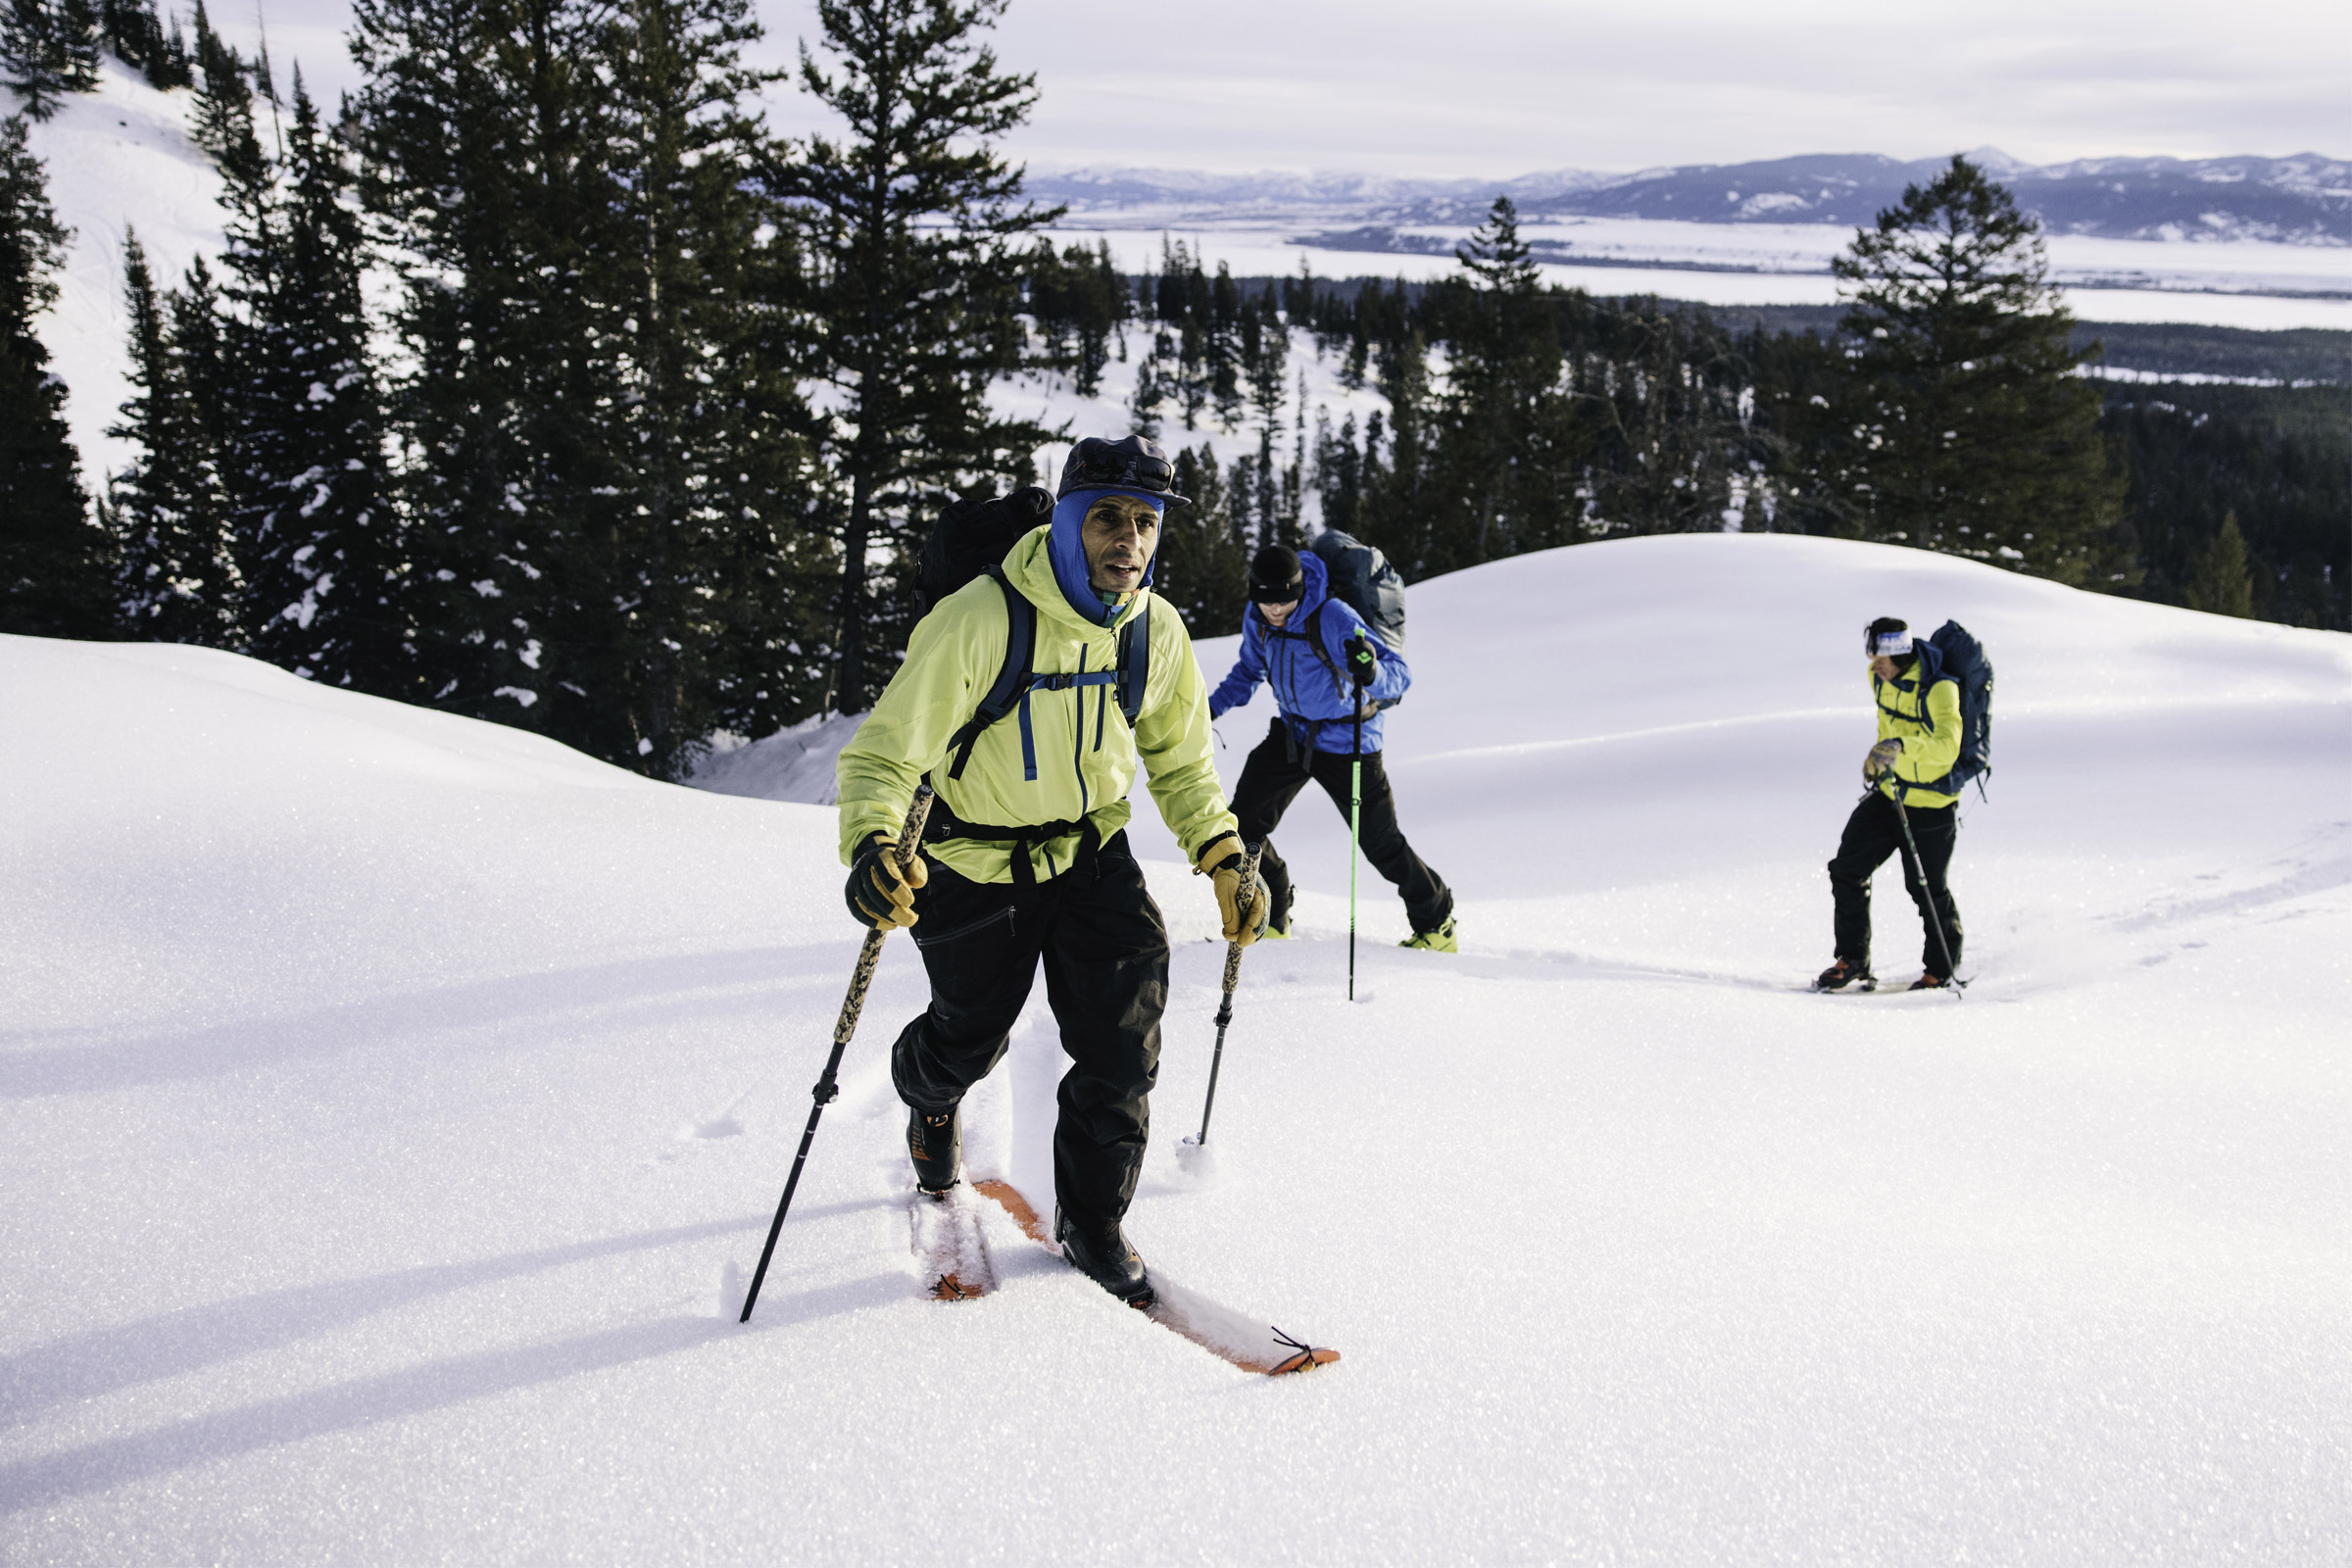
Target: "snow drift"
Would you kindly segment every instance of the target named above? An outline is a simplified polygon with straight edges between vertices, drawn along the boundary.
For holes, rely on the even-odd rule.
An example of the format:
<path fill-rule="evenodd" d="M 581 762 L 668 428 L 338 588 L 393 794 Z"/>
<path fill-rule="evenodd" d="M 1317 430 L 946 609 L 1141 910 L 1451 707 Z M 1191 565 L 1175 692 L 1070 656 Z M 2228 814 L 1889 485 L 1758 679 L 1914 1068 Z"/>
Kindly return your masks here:
<path fill-rule="evenodd" d="M 0 1163 L 0 1556 L 14 1562 L 1185 1560 L 2340 1562 L 2352 1527 L 2352 1086 L 2342 1029 L 2352 906 L 2352 640 L 2087 596 L 1933 555 L 1807 539 L 1710 536 L 1593 545 L 1487 566 L 1413 589 L 1414 688 L 1390 730 L 1404 826 L 1462 897 L 1462 957 L 1398 953 L 1396 901 L 1370 883 L 1358 1005 L 1344 1003 L 1346 835 L 1327 802 L 1302 797 L 1279 838 L 1305 889 L 1301 940 L 1251 951 L 1219 1088 L 1216 1185 L 1177 1168 L 1204 1085 L 1219 962 L 1202 893 L 1146 808 L 1136 834 L 1179 940 L 1152 1155 L 1129 1229 L 1149 1259 L 1200 1293 L 1344 1349 L 1338 1368 L 1273 1383 L 1237 1373 L 1007 1237 L 999 1293 L 953 1306 L 919 1297 L 885 1047 L 922 994 L 910 948 L 893 943 L 752 1326 L 732 1314 L 790 1157 L 854 951 L 826 808 L 655 786 L 523 734 L 336 692 L 215 652 L 1 639 Z M 1953 882 L 1968 924 L 1969 998 L 1802 995 L 1827 951 L 1827 860 L 1871 733 L 1858 637 L 1875 613 L 1969 624 L 1999 667 L 1995 774 L 1967 809 Z M 969 1107 L 967 1166 L 1043 1198 L 1057 1047 L 1038 1007 Z M 1880 970 L 1899 972 L 1919 936 L 1890 865 L 1879 901 Z M 1228 778 L 1265 726 L 1263 702 L 1221 721 Z"/>

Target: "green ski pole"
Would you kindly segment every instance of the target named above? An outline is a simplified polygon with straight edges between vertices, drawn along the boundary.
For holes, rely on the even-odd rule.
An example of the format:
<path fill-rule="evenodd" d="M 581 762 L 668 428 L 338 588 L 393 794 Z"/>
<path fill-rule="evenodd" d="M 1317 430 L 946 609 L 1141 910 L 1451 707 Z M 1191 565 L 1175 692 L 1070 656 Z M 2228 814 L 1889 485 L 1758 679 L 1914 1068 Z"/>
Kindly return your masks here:
<path fill-rule="evenodd" d="M 1354 745 L 1351 758 L 1350 831 L 1350 893 L 1348 1000 L 1353 1002 L 1354 994 L 1357 908 L 1357 872 L 1361 795 L 1361 746 L 1362 705 L 1359 690 L 1354 721 Z"/>

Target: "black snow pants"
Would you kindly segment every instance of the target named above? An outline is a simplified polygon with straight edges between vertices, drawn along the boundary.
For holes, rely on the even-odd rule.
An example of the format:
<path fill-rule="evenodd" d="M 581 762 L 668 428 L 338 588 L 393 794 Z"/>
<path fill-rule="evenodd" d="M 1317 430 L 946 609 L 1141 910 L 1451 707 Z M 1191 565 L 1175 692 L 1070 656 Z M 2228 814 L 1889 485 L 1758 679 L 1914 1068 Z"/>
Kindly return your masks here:
<path fill-rule="evenodd" d="M 1275 718 L 1266 739 L 1248 757 L 1232 802 L 1242 838 L 1249 843 L 1264 842 L 1279 824 L 1287 808 L 1309 781 L 1319 784 L 1335 803 L 1344 820 L 1349 815 L 1351 757 L 1298 747 L 1284 719 Z M 1453 900 L 1448 886 L 1415 855 L 1401 832 L 1379 752 L 1363 756 L 1360 843 L 1367 859 L 1399 891 L 1415 933 L 1437 930 L 1452 913 Z M 1259 865 L 1272 899 L 1271 924 L 1277 929 L 1289 930 L 1293 890 L 1285 864 L 1270 842 L 1264 844 Z"/>
<path fill-rule="evenodd" d="M 1930 918 L 1939 919 L 1953 966 L 1962 956 L 1963 931 L 1960 916 L 1946 880 L 1956 839 L 1957 808 L 1904 808 L 1935 898 L 1933 907 L 1903 843 L 1895 807 L 1882 791 L 1874 791 L 1856 806 L 1844 828 L 1837 855 L 1827 865 L 1834 893 L 1836 956 L 1868 968 L 1871 949 L 1871 885 L 1874 872 L 1892 855 L 1901 855 L 1905 887 L 1920 910 L 1923 930 L 1923 968 L 1942 980 L 1951 978 Z"/>
<path fill-rule="evenodd" d="M 971 881 L 932 860 L 927 885 L 914 896 L 919 921 L 910 929 L 932 987 L 931 1004 L 897 1037 L 892 1055 L 893 1082 L 906 1104 L 930 1114 L 943 1114 L 1001 1060 L 1043 958 L 1049 998 L 1071 1067 L 1060 1081 L 1054 1148 L 1056 1200 L 1073 1222 L 1091 1230 L 1119 1223 L 1131 1202 L 1141 1170 L 1149 1132 L 1148 1095 L 1155 1083 L 1168 983 L 1169 948 L 1164 924 L 1122 831 L 1080 863 L 1017 899 L 1014 885 Z"/>

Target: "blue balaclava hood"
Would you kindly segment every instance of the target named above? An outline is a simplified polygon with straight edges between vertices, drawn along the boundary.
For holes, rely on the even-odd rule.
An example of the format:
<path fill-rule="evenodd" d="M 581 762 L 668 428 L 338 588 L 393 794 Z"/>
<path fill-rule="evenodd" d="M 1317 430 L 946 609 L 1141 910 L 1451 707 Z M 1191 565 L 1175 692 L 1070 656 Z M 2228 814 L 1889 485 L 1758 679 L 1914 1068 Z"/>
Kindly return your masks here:
<path fill-rule="evenodd" d="M 1046 547 L 1046 559 L 1054 563 L 1054 580 L 1072 609 L 1098 626 L 1108 626 L 1127 606 L 1107 602 L 1095 590 L 1094 573 L 1086 569 L 1085 511 L 1105 496 L 1131 496 L 1149 506 L 1165 525 L 1170 502 L 1183 507 L 1188 500 L 1169 487 L 1177 468 L 1159 443 L 1145 435 L 1129 435 L 1110 442 L 1092 435 L 1074 445 L 1061 467 L 1061 483 L 1054 491 L 1054 532 Z M 1152 574 L 1159 568 L 1159 551 L 1155 546 L 1144 567 L 1143 588 L 1152 587 Z"/>
<path fill-rule="evenodd" d="M 1166 499 L 1140 491 L 1120 488 L 1093 488 L 1072 491 L 1057 500 L 1052 518 L 1048 557 L 1066 602 L 1084 618 L 1105 627 L 1115 621 L 1125 605 L 1109 603 L 1093 586 L 1082 539 L 1082 526 L 1085 514 L 1094 502 L 1107 495 L 1125 495 L 1146 502 L 1164 519 Z M 1156 547 L 1142 578 L 1142 586 L 1150 587 L 1159 560 Z"/>

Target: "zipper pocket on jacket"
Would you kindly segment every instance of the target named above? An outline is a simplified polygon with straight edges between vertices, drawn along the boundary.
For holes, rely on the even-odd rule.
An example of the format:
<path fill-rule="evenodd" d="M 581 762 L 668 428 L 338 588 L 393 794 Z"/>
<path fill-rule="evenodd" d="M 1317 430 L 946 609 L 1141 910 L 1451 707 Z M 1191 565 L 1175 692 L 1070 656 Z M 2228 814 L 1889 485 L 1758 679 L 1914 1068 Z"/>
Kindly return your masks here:
<path fill-rule="evenodd" d="M 1009 923 L 1014 917 L 1014 908 L 1009 904 L 987 914 L 942 932 L 925 935 L 918 926 L 913 935 L 918 948 L 956 940 L 979 931 L 1000 920 Z"/>

